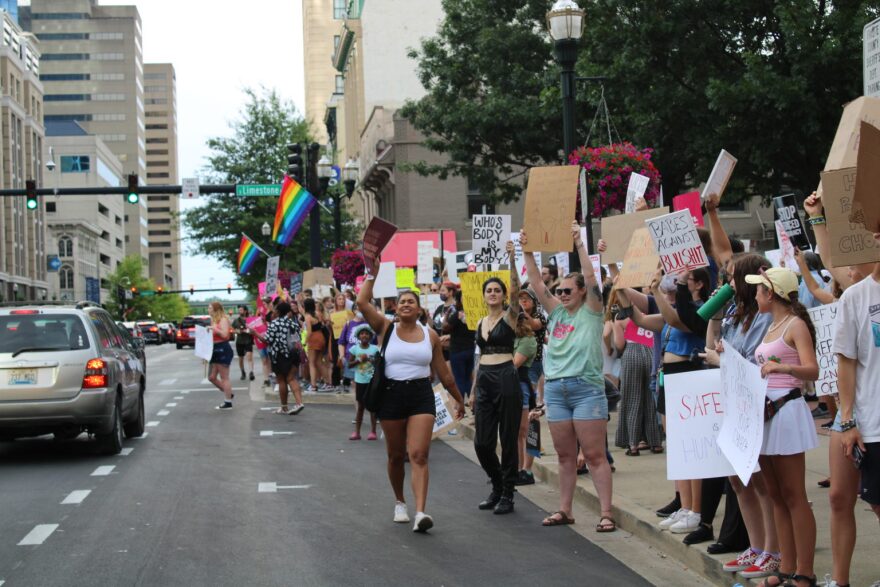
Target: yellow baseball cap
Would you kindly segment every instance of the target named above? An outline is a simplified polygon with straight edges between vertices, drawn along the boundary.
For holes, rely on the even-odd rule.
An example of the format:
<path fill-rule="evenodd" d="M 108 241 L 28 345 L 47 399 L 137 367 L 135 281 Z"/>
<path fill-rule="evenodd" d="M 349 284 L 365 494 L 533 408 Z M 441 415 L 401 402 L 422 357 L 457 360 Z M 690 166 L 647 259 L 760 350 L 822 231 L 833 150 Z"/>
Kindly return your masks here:
<path fill-rule="evenodd" d="M 750 284 L 761 284 L 773 291 L 784 300 L 790 300 L 790 294 L 798 291 L 799 283 L 796 275 L 791 269 L 780 267 L 774 267 L 760 273 L 745 276 L 745 281 Z"/>

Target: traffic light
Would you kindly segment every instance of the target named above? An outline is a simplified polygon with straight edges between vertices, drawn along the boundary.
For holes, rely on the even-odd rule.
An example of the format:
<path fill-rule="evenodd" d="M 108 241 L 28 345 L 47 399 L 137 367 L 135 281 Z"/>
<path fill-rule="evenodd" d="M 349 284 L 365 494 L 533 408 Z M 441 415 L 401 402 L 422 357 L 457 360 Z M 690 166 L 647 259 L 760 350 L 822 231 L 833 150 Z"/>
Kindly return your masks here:
<path fill-rule="evenodd" d="M 302 185 L 304 183 L 303 178 L 303 174 L 304 168 L 302 154 L 302 145 L 297 143 L 287 145 L 288 154 L 287 158 L 288 162 L 288 170 L 287 172 L 290 177 Z"/>
<path fill-rule="evenodd" d="M 126 197 L 126 202 L 133 204 L 137 204 L 139 201 L 139 180 L 137 174 L 128 174 L 128 191 Z"/>
<path fill-rule="evenodd" d="M 190 284 L 189 289 L 191 296 L 194 295 L 194 286 Z"/>
<path fill-rule="evenodd" d="M 132 297 L 136 297 L 139 296 L 139 292 L 137 287 L 133 286 L 132 286 L 130 290 L 132 294 Z"/>
<path fill-rule="evenodd" d="M 156 290 L 156 294 L 158 295 L 162 295 L 164 293 L 164 289 L 163 286 L 157 286 Z"/>
<path fill-rule="evenodd" d="M 231 294 L 232 288 L 231 284 L 227 284 L 227 290 L 228 294 Z"/>
<path fill-rule="evenodd" d="M 28 210 L 37 210 L 38 204 L 36 193 L 36 182 L 33 180 L 26 180 L 26 206 Z"/>

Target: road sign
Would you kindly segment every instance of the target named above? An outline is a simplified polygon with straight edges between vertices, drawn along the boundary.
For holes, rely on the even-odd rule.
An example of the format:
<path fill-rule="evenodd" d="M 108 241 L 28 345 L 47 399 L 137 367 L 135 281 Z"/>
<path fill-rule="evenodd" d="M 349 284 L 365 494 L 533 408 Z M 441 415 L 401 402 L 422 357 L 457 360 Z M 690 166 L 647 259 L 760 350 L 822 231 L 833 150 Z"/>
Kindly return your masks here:
<path fill-rule="evenodd" d="M 193 199 L 199 197 L 199 178 L 182 178 L 181 194 L 183 198 Z"/>
<path fill-rule="evenodd" d="M 56 272 L 61 268 L 62 263 L 58 255 L 47 255 L 47 270 L 51 272 Z"/>
<path fill-rule="evenodd" d="M 337 185 L 340 181 L 341 177 L 341 170 L 339 166 L 335 165 L 331 167 L 331 176 L 328 185 L 332 187 Z"/>
<path fill-rule="evenodd" d="M 90 277 L 86 277 L 86 296 L 87 300 L 100 304 L 100 281 L 96 278 Z"/>
<path fill-rule="evenodd" d="M 863 75 L 864 95 L 874 97 L 880 96 L 880 19 L 876 19 L 865 26 L 863 30 L 863 65 L 864 71 Z"/>
<path fill-rule="evenodd" d="M 235 195 L 244 197 L 259 196 L 280 196 L 282 184 L 236 184 Z"/>

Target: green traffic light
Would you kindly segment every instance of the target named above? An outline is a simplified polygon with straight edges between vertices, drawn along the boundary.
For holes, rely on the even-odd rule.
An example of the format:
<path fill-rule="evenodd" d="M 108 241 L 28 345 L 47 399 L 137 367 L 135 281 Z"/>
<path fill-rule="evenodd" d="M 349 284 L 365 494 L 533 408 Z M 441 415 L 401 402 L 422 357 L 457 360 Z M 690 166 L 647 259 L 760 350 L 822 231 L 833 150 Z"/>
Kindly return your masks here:
<path fill-rule="evenodd" d="M 139 202 L 139 194 L 135 192 L 130 192 L 127 196 L 127 201 L 132 204 L 135 204 Z"/>
<path fill-rule="evenodd" d="M 28 210 L 34 210 L 38 207 L 38 203 L 36 198 L 31 198 L 29 197 L 26 202 L 26 206 Z"/>

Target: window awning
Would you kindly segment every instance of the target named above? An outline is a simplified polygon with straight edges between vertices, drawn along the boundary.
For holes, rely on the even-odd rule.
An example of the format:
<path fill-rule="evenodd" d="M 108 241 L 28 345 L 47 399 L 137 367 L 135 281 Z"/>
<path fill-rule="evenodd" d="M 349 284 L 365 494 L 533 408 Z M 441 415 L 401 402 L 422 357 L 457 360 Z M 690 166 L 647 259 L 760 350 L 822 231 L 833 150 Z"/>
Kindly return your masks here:
<path fill-rule="evenodd" d="M 402 231 L 396 233 L 382 254 L 382 261 L 394 261 L 397 267 L 417 267 L 417 242 L 422 241 L 432 241 L 434 248 L 439 249 L 439 230 L 431 231 Z M 449 252 L 457 252 L 456 236 L 454 230 L 443 230 L 443 250 Z"/>

